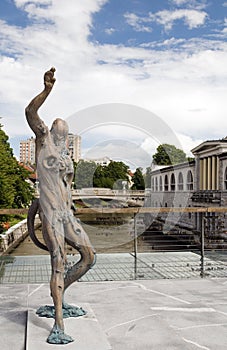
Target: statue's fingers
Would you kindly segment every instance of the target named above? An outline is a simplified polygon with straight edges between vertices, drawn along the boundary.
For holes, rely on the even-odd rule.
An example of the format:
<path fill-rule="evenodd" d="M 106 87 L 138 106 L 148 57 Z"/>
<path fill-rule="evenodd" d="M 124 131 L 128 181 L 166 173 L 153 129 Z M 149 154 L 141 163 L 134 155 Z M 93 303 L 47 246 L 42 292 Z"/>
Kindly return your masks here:
<path fill-rule="evenodd" d="M 47 71 L 44 75 L 44 77 L 49 77 L 47 78 L 53 79 L 54 77 L 55 68 L 53 66 L 51 69 Z"/>

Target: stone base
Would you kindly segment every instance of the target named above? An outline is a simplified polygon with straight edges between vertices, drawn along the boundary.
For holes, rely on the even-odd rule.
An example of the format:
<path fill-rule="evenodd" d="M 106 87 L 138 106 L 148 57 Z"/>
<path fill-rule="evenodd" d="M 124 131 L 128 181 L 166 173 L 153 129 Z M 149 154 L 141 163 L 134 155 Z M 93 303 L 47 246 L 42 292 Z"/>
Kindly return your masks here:
<path fill-rule="evenodd" d="M 56 348 L 60 350 L 62 348 L 82 350 L 92 350 L 96 349 L 101 350 L 111 350 L 111 347 L 109 343 L 105 334 L 101 328 L 89 304 L 83 304 L 83 309 L 87 311 L 87 314 L 83 316 L 75 318 L 73 317 L 64 319 L 65 331 L 66 334 L 71 336 L 74 340 L 74 342 L 65 345 L 61 345 L 49 344 L 46 341 L 54 324 L 54 320 L 50 318 L 46 318 L 40 317 L 36 314 L 36 310 L 29 310 L 28 313 L 27 327 L 26 350 L 39 350 L 54 349 Z"/>

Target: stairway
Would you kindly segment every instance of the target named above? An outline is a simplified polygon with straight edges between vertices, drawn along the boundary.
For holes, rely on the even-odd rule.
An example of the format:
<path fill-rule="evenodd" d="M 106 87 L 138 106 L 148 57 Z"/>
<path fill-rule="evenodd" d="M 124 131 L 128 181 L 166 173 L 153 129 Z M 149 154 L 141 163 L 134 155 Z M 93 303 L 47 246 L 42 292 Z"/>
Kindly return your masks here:
<path fill-rule="evenodd" d="M 138 246 L 139 250 L 148 251 L 189 251 L 198 250 L 199 248 L 192 240 L 191 235 L 181 234 L 180 235 L 174 234 L 165 234 L 161 231 L 154 230 L 149 228 L 140 237 Z"/>

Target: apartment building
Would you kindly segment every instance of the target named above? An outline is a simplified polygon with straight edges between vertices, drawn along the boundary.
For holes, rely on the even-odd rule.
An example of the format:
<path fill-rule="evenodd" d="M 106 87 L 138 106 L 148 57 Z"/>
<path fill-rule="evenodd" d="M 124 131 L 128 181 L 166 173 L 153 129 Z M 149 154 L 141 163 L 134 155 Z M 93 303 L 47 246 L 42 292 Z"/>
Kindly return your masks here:
<path fill-rule="evenodd" d="M 26 140 L 20 141 L 20 162 L 25 164 L 29 164 L 31 165 L 35 164 L 35 138 L 32 137 Z M 71 158 L 76 162 L 78 162 L 81 157 L 81 138 L 80 136 L 69 133 L 68 136 L 68 146 Z"/>
<path fill-rule="evenodd" d="M 35 139 L 32 137 L 26 140 L 20 141 L 20 162 L 25 164 L 29 164 L 31 165 L 35 164 Z"/>
<path fill-rule="evenodd" d="M 69 133 L 68 136 L 68 146 L 71 158 L 74 160 L 72 161 L 78 162 L 81 158 L 81 136 L 72 134 L 73 133 Z"/>

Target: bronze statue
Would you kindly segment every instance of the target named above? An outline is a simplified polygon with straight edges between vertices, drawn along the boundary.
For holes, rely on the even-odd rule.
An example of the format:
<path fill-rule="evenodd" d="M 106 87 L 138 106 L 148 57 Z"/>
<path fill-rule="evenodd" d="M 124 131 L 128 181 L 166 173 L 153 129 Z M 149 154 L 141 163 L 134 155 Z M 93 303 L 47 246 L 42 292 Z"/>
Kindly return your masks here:
<path fill-rule="evenodd" d="M 52 271 L 50 285 L 51 295 L 53 299 L 55 323 L 46 342 L 57 344 L 65 344 L 74 340 L 64 333 L 63 312 L 69 310 L 73 314 L 73 307 L 65 303 L 63 299 L 65 290 L 74 282 L 83 276 L 95 263 L 95 252 L 91 244 L 87 235 L 80 224 L 78 220 L 74 217 L 72 209 L 73 205 L 71 197 L 71 187 L 74 175 L 74 167 L 67 148 L 68 126 L 66 122 L 59 118 L 54 121 L 50 130 L 40 118 L 37 111 L 44 102 L 51 91 L 55 82 L 54 74 L 56 69 L 52 68 L 44 74 L 44 90 L 39 94 L 30 102 L 25 111 L 27 120 L 30 127 L 36 135 L 36 159 L 37 173 L 39 182 L 40 194 L 39 198 L 34 201 L 29 210 L 28 219 L 28 228 L 34 243 L 43 249 L 48 250 L 50 254 Z M 66 242 L 74 248 L 80 253 L 80 260 L 68 269 L 66 255 L 64 248 Z M 34 218 L 38 211 L 42 225 L 42 231 L 45 244 L 41 243 L 35 235 L 34 228 Z M 85 314 L 80 308 L 81 314 Z M 43 309 L 40 313 L 42 317 Z"/>

